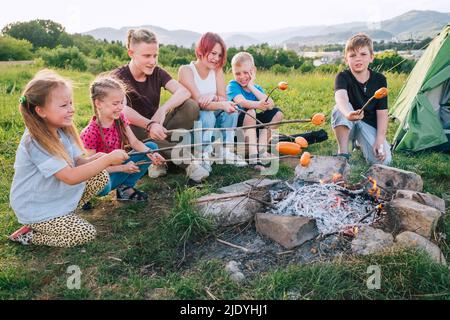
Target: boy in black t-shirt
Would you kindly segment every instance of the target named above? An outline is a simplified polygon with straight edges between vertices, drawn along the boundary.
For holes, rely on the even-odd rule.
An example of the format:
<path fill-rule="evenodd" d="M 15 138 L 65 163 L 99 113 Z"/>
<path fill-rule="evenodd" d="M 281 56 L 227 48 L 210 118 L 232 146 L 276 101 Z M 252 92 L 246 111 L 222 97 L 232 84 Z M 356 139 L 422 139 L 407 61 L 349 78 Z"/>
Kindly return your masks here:
<path fill-rule="evenodd" d="M 366 35 L 360 33 L 349 39 L 346 45 L 344 56 L 349 69 L 339 73 L 335 80 L 335 95 L 336 105 L 333 110 L 332 117 L 332 125 L 338 144 L 339 149 L 338 154 L 349 158 L 348 146 L 350 138 L 356 140 L 359 144 L 366 160 L 371 164 L 376 163 L 388 165 L 392 159 L 389 145 L 386 140 L 388 121 L 387 97 L 379 100 L 374 99 L 361 114 L 357 111 L 374 95 L 375 91 L 383 87 L 387 87 L 386 77 L 368 68 L 374 57 L 372 40 Z"/>

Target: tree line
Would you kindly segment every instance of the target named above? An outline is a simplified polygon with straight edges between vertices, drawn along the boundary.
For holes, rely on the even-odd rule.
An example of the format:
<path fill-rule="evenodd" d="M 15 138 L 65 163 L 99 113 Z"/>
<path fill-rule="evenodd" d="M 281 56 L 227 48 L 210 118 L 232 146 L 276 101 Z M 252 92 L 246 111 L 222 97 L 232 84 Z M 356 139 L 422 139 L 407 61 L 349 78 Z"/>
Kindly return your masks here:
<path fill-rule="evenodd" d="M 95 73 L 111 70 L 128 62 L 127 50 L 122 42 L 99 40 L 89 35 L 69 34 L 62 25 L 50 20 L 38 20 L 26 22 L 17 22 L 8 24 L 2 29 L 0 37 L 0 61 L 36 59 L 49 67 L 70 69 Z M 329 73 L 335 73 L 345 68 L 343 61 L 337 61 L 333 64 L 327 64 L 315 67 L 312 59 L 301 57 L 294 51 L 271 47 L 266 43 L 243 48 L 228 47 L 226 70 L 230 70 L 230 61 L 234 54 L 244 50 L 252 54 L 258 69 L 282 73 L 294 72 L 307 73 L 315 71 Z M 160 64 L 167 67 L 177 67 L 195 60 L 194 47 L 186 48 L 173 45 L 161 45 L 159 59 Z M 381 72 L 391 69 L 392 72 L 402 72 L 409 73 L 414 65 L 414 61 L 405 61 L 394 51 L 377 54 L 375 61 L 371 67 Z M 341 45 L 329 45 L 315 48 L 324 51 L 344 50 Z M 387 48 L 395 44 L 375 43 L 375 48 Z M 417 43 L 413 45 L 419 46 L 424 43 Z"/>

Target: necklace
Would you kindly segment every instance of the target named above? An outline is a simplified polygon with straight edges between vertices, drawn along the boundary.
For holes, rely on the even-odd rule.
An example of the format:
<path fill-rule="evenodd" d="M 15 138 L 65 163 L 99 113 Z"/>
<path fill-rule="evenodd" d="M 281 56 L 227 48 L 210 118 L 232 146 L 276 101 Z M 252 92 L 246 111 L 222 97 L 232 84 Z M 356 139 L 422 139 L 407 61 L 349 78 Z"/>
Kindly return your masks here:
<path fill-rule="evenodd" d="M 370 78 L 363 84 L 363 90 L 365 94 L 367 91 L 367 85 Z"/>

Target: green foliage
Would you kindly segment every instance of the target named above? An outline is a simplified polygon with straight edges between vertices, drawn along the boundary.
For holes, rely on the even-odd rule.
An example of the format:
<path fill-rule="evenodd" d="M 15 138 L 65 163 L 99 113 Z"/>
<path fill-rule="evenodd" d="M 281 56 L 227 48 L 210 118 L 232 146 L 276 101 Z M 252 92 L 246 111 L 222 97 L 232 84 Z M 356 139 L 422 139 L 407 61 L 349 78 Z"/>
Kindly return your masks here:
<path fill-rule="evenodd" d="M 300 66 L 299 71 L 302 73 L 307 73 L 312 72 L 315 68 L 313 64 L 309 61 L 304 63 Z"/>
<path fill-rule="evenodd" d="M 40 49 L 37 54 L 38 56 L 42 58 L 46 66 L 51 67 L 67 69 L 71 69 L 81 71 L 86 71 L 88 66 L 86 57 L 83 54 L 78 48 L 74 47 L 68 48 L 59 47 L 53 50 L 45 49 Z"/>
<path fill-rule="evenodd" d="M 374 70 L 380 72 L 384 72 L 388 71 L 399 73 L 410 73 L 414 67 L 415 62 L 411 60 L 406 60 L 400 56 L 399 56 L 397 52 L 393 51 L 386 51 L 375 55 L 375 58 L 371 66 Z"/>
<path fill-rule="evenodd" d="M 42 20 L 38 19 L 27 22 L 16 22 L 8 24 L 2 29 L 2 33 L 18 39 L 24 39 L 32 43 L 35 49 L 43 47 L 51 48 L 55 48 L 56 46 L 61 44 L 61 41 L 67 41 L 67 34 L 65 33 L 65 29 L 61 24 L 48 20 Z"/>
<path fill-rule="evenodd" d="M 283 65 L 278 64 L 274 64 L 270 69 L 270 71 L 276 74 L 285 74 L 289 73 L 291 69 Z"/>
<path fill-rule="evenodd" d="M 32 45 L 29 41 L 25 40 L 19 40 L 9 36 L 0 36 L 0 61 L 19 60 L 27 60 L 32 58 Z"/>

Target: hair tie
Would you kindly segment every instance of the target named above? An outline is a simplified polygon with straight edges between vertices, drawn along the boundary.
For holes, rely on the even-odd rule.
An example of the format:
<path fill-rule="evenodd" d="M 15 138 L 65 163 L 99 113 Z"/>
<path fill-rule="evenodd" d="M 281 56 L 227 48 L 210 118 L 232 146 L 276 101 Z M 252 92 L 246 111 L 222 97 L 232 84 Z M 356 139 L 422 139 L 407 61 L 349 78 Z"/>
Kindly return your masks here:
<path fill-rule="evenodd" d="M 23 105 L 25 105 L 27 103 L 27 99 L 26 96 L 22 96 L 19 98 L 19 102 Z"/>

